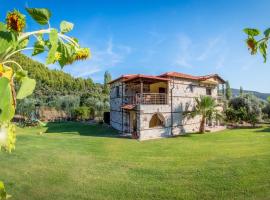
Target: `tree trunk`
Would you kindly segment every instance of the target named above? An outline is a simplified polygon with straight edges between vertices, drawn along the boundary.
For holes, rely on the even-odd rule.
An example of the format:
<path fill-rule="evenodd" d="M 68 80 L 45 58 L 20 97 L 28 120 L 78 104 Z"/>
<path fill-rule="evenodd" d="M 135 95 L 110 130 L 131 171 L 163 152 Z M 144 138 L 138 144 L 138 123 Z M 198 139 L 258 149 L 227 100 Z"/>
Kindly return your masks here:
<path fill-rule="evenodd" d="M 200 125 L 199 133 L 200 131 L 200 133 L 204 133 L 205 131 L 205 117 L 203 114 L 202 119 Z"/>

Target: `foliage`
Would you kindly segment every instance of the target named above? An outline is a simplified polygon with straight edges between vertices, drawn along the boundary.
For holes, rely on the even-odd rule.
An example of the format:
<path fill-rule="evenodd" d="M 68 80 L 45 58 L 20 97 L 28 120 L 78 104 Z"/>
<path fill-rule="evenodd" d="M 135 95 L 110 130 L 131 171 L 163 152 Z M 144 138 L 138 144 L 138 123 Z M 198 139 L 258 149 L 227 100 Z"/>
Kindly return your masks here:
<path fill-rule="evenodd" d="M 15 133 L 15 125 L 14 125 L 10 123 L 4 123 L 6 124 L 2 124 L 2 126 L 0 128 L 0 144 L 1 150 L 11 153 L 11 151 L 15 149 L 16 136 Z"/>
<path fill-rule="evenodd" d="M 17 103 L 16 113 L 20 115 L 20 116 L 27 117 L 25 118 L 29 119 L 31 118 L 33 113 L 35 110 L 35 105 L 39 103 L 35 100 L 37 99 L 30 98 L 26 98 L 21 100 Z"/>
<path fill-rule="evenodd" d="M 62 110 L 66 112 L 71 117 L 71 110 L 76 107 L 78 107 L 78 99 L 81 106 L 88 106 L 94 108 L 96 108 L 96 104 L 103 104 L 97 108 L 99 109 L 95 109 L 96 116 L 102 116 L 104 111 L 109 111 L 109 96 L 103 92 L 105 88 L 100 84 L 96 84 L 89 78 L 85 79 L 81 78 L 75 78 L 68 74 L 58 70 L 49 70 L 46 66 L 27 57 L 21 54 L 17 54 L 14 58 L 17 62 L 26 67 L 24 67 L 28 72 L 28 76 L 36 80 L 36 86 L 35 90 L 31 96 L 31 99 L 35 101 L 42 106 L 54 107 L 58 110 Z M 19 100 L 17 107 L 17 113 L 20 114 L 18 110 L 25 110 L 20 106 L 27 107 L 22 104 L 27 103 L 27 102 L 19 103 L 23 100 Z M 60 106 L 64 100 L 66 103 L 65 104 L 73 102 L 74 106 L 70 109 L 64 106 Z"/>
<path fill-rule="evenodd" d="M 56 108 L 57 110 L 61 110 L 65 111 L 65 112 L 70 118 L 72 117 L 72 113 L 74 109 L 80 106 L 80 96 L 71 95 L 68 95 L 64 96 L 57 96 L 53 97 L 53 98 L 48 104 L 48 106 Z"/>
<path fill-rule="evenodd" d="M 218 106 L 215 101 L 211 96 L 201 96 L 200 98 L 196 98 L 196 105 L 193 111 L 187 111 L 184 115 L 188 117 L 189 118 L 194 118 L 194 117 L 199 115 L 202 117 L 199 131 L 202 133 L 206 132 L 205 131 L 205 126 L 206 120 L 208 120 L 217 119 L 222 117 L 220 112 L 217 109 Z"/>
<path fill-rule="evenodd" d="M 48 65 L 57 62 L 62 67 L 75 61 L 87 58 L 90 54 L 89 49 L 81 48 L 77 42 L 72 38 L 64 34 L 73 29 L 73 24 L 66 22 L 61 22 L 61 32 L 54 28 L 51 28 L 49 22 L 52 13 L 47 9 L 43 8 L 25 8 L 28 13 L 35 21 L 41 25 L 48 25 L 48 28 L 30 32 L 23 32 L 26 25 L 26 20 L 25 16 L 16 10 L 7 13 L 6 20 L 6 24 L 0 22 L 0 94 L 1 98 L 0 103 L 0 125 L 2 134 L 7 133 L 6 139 L 7 138 L 6 144 L 2 145 L 5 150 L 9 152 L 14 148 L 15 137 L 13 125 L 9 122 L 13 117 L 15 113 L 16 103 L 16 99 L 23 99 L 32 94 L 36 84 L 36 81 L 28 76 L 28 72 L 23 69 L 22 65 L 15 61 L 14 56 L 24 50 L 33 49 L 33 55 L 36 55 L 48 50 L 48 55 L 46 61 Z M 28 43 L 31 36 L 36 40 L 33 47 Z M 48 33 L 48 39 L 44 36 Z M 18 86 L 15 87 L 14 81 Z"/>
<path fill-rule="evenodd" d="M 261 117 L 262 111 L 261 107 L 262 107 L 261 101 L 256 97 L 254 95 L 247 94 L 234 98 L 229 101 L 229 109 L 227 109 L 225 113 L 227 121 L 236 123 L 237 122 L 246 122 L 250 123 L 254 125 L 259 121 Z"/>
<path fill-rule="evenodd" d="M 243 87 L 241 85 L 240 88 L 239 92 L 240 96 L 242 96 L 244 92 L 243 91 Z"/>
<path fill-rule="evenodd" d="M 15 149 L 15 144 L 16 138 L 14 125 L 9 121 L 14 117 L 16 105 L 17 104 L 16 99 L 23 99 L 33 93 L 36 85 L 36 81 L 28 76 L 28 72 L 24 70 L 22 65 L 15 61 L 14 56 L 24 50 L 33 50 L 32 55 L 37 55 L 46 51 L 48 51 L 46 62 L 47 64 L 58 63 L 62 67 L 75 61 L 85 59 L 89 57 L 90 53 L 89 49 L 80 47 L 77 41 L 64 34 L 73 29 L 73 24 L 63 21 L 60 26 L 61 32 L 54 28 L 51 28 L 49 21 L 52 13 L 47 9 L 43 8 L 25 8 L 28 13 L 35 21 L 41 25 L 47 25 L 47 28 L 29 32 L 24 32 L 26 24 L 26 17 L 17 10 L 12 11 L 7 13 L 5 23 L 0 22 L 0 102 L 0 149 L 9 152 Z M 4 186 L 0 181 L 0 199 L 6 199 L 6 194 Z M 30 38 L 34 38 L 35 42 L 33 46 L 29 43 Z M 44 37 L 47 33 L 48 38 Z"/>
<path fill-rule="evenodd" d="M 225 86 L 226 84 L 225 95 L 226 99 L 229 100 L 230 100 L 232 96 L 232 92 L 230 86 L 229 81 L 226 81 Z"/>
<path fill-rule="evenodd" d="M 268 96 L 267 99 L 268 103 L 270 103 L 270 96 Z"/>
<path fill-rule="evenodd" d="M 110 91 L 110 88 L 109 83 L 112 79 L 111 75 L 107 70 L 104 75 L 104 80 L 103 89 L 103 93 L 109 95 Z"/>
<path fill-rule="evenodd" d="M 82 107 L 79 107 L 75 109 L 74 110 L 74 117 L 79 120 L 88 120 L 91 116 L 92 115 L 93 117 L 93 110 L 94 112 L 93 108 L 89 109 L 91 108 L 84 106 L 80 106 Z"/>
<path fill-rule="evenodd" d="M 258 50 L 263 57 L 265 63 L 267 59 L 267 56 L 268 42 L 270 34 L 270 28 L 269 28 L 264 31 L 262 36 L 259 35 L 261 34 L 260 30 L 253 28 L 246 28 L 243 30 L 247 35 L 246 43 L 248 47 L 248 49 L 250 50 L 251 56 L 257 54 Z M 260 37 L 260 38 L 257 37 L 261 36 Z"/>
<path fill-rule="evenodd" d="M 11 196 L 7 194 L 6 190 L 5 189 L 4 183 L 0 181 L 0 200 L 5 200 L 10 198 Z"/>
<path fill-rule="evenodd" d="M 270 118 L 270 103 L 268 103 L 262 110 L 263 113 L 267 115 L 268 118 Z"/>

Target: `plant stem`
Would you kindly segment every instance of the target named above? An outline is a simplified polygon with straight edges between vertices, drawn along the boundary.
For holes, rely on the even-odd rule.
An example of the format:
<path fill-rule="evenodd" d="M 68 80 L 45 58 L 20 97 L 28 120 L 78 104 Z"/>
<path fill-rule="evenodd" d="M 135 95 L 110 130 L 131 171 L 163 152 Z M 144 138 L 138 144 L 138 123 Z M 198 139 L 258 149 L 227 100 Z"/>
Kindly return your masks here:
<path fill-rule="evenodd" d="M 3 62 L 0 64 L 4 64 L 3 65 L 7 63 L 11 63 L 15 64 L 22 70 L 23 70 L 22 66 L 16 62 L 12 60 L 8 60 Z"/>

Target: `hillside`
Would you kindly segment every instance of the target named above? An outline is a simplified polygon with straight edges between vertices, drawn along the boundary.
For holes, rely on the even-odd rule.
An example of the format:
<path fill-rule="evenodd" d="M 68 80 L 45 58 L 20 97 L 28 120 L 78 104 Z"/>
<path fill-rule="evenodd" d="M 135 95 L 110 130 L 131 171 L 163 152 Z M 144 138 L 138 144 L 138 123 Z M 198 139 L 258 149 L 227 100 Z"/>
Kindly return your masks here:
<path fill-rule="evenodd" d="M 261 99 L 266 100 L 269 95 L 270 97 L 270 93 L 262 93 L 255 91 L 244 90 L 244 93 L 248 93 L 253 94 L 257 97 Z M 234 97 L 235 96 L 239 95 L 240 90 L 238 89 L 233 89 L 232 87 L 232 92 Z"/>
<path fill-rule="evenodd" d="M 28 71 L 29 76 L 37 81 L 37 86 L 32 97 L 45 98 L 45 99 L 49 98 L 53 96 L 78 95 L 80 96 L 86 94 L 99 95 L 102 90 L 102 86 L 99 84 L 95 84 L 90 78 L 86 79 L 80 78 L 75 78 L 68 74 L 60 70 L 51 70 L 43 64 L 33 60 L 25 55 L 19 54 L 15 56 L 15 60 L 23 66 L 24 70 Z"/>

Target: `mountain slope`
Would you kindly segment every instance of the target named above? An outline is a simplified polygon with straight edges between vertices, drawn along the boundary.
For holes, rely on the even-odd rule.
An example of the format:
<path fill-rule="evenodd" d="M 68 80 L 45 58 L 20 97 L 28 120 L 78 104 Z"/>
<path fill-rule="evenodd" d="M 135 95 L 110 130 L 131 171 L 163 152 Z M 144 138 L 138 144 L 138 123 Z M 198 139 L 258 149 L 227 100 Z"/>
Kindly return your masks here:
<path fill-rule="evenodd" d="M 255 91 L 244 90 L 244 93 L 248 93 L 252 94 L 261 99 L 266 100 L 269 95 L 270 97 L 270 93 L 263 93 Z M 232 92 L 234 97 L 235 96 L 239 95 L 240 91 L 239 89 L 233 89 L 232 87 Z"/>

